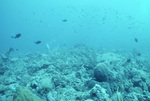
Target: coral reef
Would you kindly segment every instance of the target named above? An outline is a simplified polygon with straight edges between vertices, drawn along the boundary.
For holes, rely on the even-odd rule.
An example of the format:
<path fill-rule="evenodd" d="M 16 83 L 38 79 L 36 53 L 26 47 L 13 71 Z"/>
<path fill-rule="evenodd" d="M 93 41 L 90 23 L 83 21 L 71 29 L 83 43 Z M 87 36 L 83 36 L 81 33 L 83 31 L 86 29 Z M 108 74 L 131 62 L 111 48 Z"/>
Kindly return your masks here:
<path fill-rule="evenodd" d="M 25 99 L 25 101 L 86 101 L 150 101 L 150 80 L 149 69 L 150 65 L 148 55 L 135 55 L 135 53 L 128 51 L 127 52 L 123 51 L 112 51 L 104 49 L 91 48 L 83 45 L 77 45 L 70 48 L 57 48 L 46 53 L 35 52 L 24 55 L 15 56 L 15 55 L 11 56 L 11 54 L 7 60 L 4 55 L 1 60 L 0 67 L 0 97 L 1 101 L 18 101 Z"/>

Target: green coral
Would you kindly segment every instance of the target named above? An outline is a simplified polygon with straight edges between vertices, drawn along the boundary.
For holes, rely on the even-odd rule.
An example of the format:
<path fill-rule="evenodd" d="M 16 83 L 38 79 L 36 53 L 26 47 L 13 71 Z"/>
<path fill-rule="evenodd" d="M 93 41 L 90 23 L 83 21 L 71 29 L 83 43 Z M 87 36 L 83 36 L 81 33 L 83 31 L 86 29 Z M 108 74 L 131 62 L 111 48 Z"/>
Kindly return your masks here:
<path fill-rule="evenodd" d="M 22 87 L 16 92 L 16 94 L 14 96 L 13 101 L 44 101 L 41 99 L 30 91 L 28 88 Z"/>

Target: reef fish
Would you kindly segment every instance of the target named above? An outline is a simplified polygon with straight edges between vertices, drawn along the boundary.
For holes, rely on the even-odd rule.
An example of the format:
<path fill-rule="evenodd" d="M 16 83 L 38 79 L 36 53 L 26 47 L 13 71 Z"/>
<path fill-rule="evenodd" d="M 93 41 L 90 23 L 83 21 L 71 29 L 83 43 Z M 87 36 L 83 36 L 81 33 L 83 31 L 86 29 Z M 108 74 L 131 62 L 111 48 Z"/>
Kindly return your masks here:
<path fill-rule="evenodd" d="M 14 39 L 21 37 L 21 34 L 19 33 L 14 36 L 12 36 L 12 38 L 16 38 Z"/>
<path fill-rule="evenodd" d="M 138 42 L 138 39 L 136 38 L 133 39 L 135 40 L 133 41 Z"/>
<path fill-rule="evenodd" d="M 40 44 L 42 42 L 40 41 L 36 41 L 35 44 Z"/>
<path fill-rule="evenodd" d="M 66 22 L 67 22 L 67 19 L 64 19 L 61 21 Z"/>

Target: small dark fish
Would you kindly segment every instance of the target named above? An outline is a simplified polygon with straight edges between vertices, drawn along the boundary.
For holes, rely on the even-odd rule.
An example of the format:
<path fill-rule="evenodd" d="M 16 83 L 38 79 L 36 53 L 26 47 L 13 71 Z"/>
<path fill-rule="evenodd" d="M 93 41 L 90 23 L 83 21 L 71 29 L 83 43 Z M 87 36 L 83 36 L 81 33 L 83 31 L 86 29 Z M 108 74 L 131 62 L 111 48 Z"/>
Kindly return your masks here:
<path fill-rule="evenodd" d="M 67 19 L 64 19 L 61 21 L 66 22 L 67 22 Z"/>
<path fill-rule="evenodd" d="M 12 38 L 16 38 L 14 39 L 21 37 L 21 34 L 19 33 L 14 36 L 12 36 Z"/>
<path fill-rule="evenodd" d="M 40 44 L 42 42 L 40 41 L 36 41 L 35 44 Z"/>
<path fill-rule="evenodd" d="M 133 41 L 138 42 L 138 39 L 136 38 L 133 39 L 135 40 Z"/>
<path fill-rule="evenodd" d="M 131 59 L 127 59 L 126 61 L 127 63 L 131 63 Z"/>
<path fill-rule="evenodd" d="M 141 56 L 141 53 L 137 53 L 138 56 Z"/>

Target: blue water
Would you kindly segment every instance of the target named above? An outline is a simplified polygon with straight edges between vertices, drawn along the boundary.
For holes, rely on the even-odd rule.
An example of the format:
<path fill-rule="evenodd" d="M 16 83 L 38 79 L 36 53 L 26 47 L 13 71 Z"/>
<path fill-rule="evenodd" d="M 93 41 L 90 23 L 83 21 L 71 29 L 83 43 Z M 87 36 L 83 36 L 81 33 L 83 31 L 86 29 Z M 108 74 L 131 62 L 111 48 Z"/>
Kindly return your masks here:
<path fill-rule="evenodd" d="M 51 49 L 64 46 L 68 47 L 72 46 L 76 44 L 85 44 L 89 46 L 96 47 L 102 47 L 110 49 L 120 49 L 131 50 L 136 49 L 142 51 L 149 51 L 150 49 L 149 45 L 150 41 L 150 11 L 149 13 L 150 7 L 150 0 L 1 0 L 0 3 L 0 52 L 2 53 L 7 51 L 11 47 L 18 50 L 18 52 L 41 51 L 47 51 L 46 44 L 48 44 Z M 11 36 L 19 33 L 23 34 L 20 38 L 16 39 L 12 39 Z M 43 42 L 37 46 L 34 42 L 39 40 Z M 138 38 L 138 42 L 134 42 L 134 38 Z M 66 22 L 62 21 L 66 19 Z"/>

